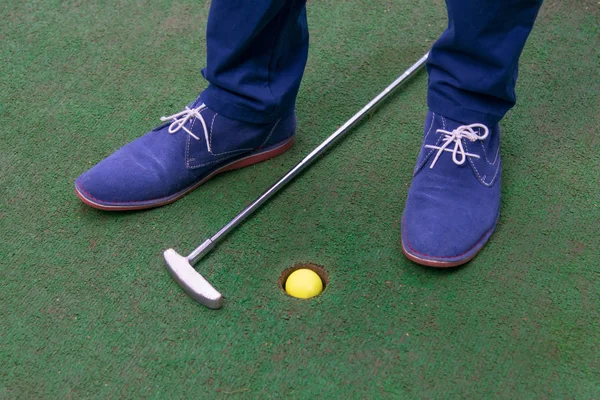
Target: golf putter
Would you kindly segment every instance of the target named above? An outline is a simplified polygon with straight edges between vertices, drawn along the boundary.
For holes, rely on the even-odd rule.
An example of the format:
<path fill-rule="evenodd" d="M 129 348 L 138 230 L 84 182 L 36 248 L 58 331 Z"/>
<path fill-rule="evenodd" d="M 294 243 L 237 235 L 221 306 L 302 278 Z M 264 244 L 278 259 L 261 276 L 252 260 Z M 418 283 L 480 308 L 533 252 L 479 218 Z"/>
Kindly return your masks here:
<path fill-rule="evenodd" d="M 220 309 L 223 304 L 223 296 L 192 266 L 196 263 L 213 249 L 217 243 L 233 230 L 270 198 L 305 169 L 367 114 L 385 99 L 399 86 L 420 70 L 427 60 L 429 53 L 427 53 L 344 124 L 274 184 L 221 229 L 213 236 L 205 241 L 187 256 L 180 255 L 173 248 L 166 250 L 163 254 L 167 269 L 173 278 L 184 290 L 187 294 L 198 302 L 211 309 Z"/>

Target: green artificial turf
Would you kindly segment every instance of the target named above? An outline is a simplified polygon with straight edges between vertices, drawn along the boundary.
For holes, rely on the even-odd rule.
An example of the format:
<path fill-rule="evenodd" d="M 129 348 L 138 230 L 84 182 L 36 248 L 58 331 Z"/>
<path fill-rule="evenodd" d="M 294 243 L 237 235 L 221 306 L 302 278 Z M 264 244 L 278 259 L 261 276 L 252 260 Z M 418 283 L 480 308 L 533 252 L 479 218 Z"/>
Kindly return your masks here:
<path fill-rule="evenodd" d="M 119 398 L 508 398 L 592 399 L 600 397 L 600 6 L 597 1 L 547 0 L 521 59 L 518 104 L 503 121 L 503 194 L 501 219 L 489 245 L 466 267 L 444 272 L 420 267 L 403 258 L 399 241 L 399 221 L 420 142 L 426 107 L 426 73 L 416 76 L 348 137 L 223 242 L 197 267 L 227 297 L 223 310 L 209 311 L 189 299 L 166 273 L 160 253 L 171 246 L 185 254 L 216 231 L 421 56 L 446 26 L 443 1 L 310 0 L 311 53 L 298 101 L 299 129 L 296 147 L 275 160 L 221 176 L 171 206 L 145 212 L 105 213 L 86 207 L 74 196 L 72 185 L 78 174 L 158 123 L 160 116 L 177 112 L 206 85 L 199 72 L 205 61 L 204 32 L 209 3 L 190 0 L 89 2 L 85 1 L 7 1 L 1 2 L 0 149 L 0 399 Z M 324 265 L 331 279 L 323 295 L 307 301 L 288 298 L 276 284 L 281 271 L 301 261 Z"/>

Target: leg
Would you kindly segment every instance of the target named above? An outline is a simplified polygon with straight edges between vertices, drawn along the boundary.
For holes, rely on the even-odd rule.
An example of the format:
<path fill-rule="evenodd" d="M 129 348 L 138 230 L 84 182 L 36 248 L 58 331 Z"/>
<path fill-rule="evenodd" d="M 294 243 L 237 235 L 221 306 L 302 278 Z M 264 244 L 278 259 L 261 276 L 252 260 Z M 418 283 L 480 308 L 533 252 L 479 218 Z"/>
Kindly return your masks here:
<path fill-rule="evenodd" d="M 430 76 L 428 98 L 429 112 L 426 119 L 424 139 L 418 159 L 402 220 L 402 237 L 403 251 L 408 258 L 423 265 L 438 267 L 451 267 L 466 263 L 481 250 L 495 229 L 500 209 L 500 182 L 501 170 L 499 121 L 515 102 L 514 86 L 516 81 L 518 60 L 541 4 L 541 0 L 447 0 L 449 21 L 448 28 L 432 48 L 428 62 L 428 69 Z"/>
<path fill-rule="evenodd" d="M 80 176 L 75 183 L 76 193 L 83 202 L 95 208 L 117 211 L 150 208 L 168 204 L 180 198 L 219 173 L 247 166 L 281 154 L 291 147 L 296 127 L 294 104 L 307 57 L 308 41 L 305 8 L 305 0 L 214 0 L 211 6 L 207 33 L 208 61 L 203 72 L 210 84 L 208 88 L 182 111 L 161 119 L 167 122 L 120 149 Z"/>
<path fill-rule="evenodd" d="M 479 122 L 492 125 L 500 121 L 505 114 L 516 102 L 515 88 L 519 58 L 543 0 L 447 0 L 449 26 L 432 48 L 427 65 L 429 76 L 428 106 L 433 112 L 461 122 Z"/>
<path fill-rule="evenodd" d="M 284 0 L 226 1 L 212 1 L 207 30 L 207 65 L 203 72 L 210 85 L 202 95 L 202 100 L 210 108 L 228 117 L 254 123 L 269 122 L 293 112 L 296 97 L 304 70 L 308 53 L 308 33 L 305 8 L 306 0 Z"/>

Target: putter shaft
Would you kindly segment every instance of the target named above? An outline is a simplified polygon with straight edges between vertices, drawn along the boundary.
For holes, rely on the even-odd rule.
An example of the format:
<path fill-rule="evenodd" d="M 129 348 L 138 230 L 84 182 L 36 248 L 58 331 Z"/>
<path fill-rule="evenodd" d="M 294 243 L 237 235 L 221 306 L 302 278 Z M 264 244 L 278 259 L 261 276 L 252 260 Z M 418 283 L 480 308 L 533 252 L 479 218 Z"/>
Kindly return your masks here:
<path fill-rule="evenodd" d="M 186 257 L 179 256 L 173 249 L 165 250 L 164 255 L 168 270 L 175 279 L 191 297 L 210 308 L 220 308 L 222 304 L 222 297 L 198 272 L 191 267 L 212 250 L 215 245 L 239 225 L 269 199 L 313 162 L 335 142 L 345 134 L 366 115 L 382 102 L 400 85 L 420 70 L 427 60 L 429 52 L 422 57 L 393 82 L 310 153 L 280 179 L 209 239 L 205 241 Z"/>
<path fill-rule="evenodd" d="M 279 180 L 267 190 L 209 239 L 203 243 L 187 256 L 190 263 L 194 264 L 210 251 L 216 244 L 245 220 L 249 216 L 276 193 L 299 174 L 348 131 L 366 115 L 387 98 L 393 91 L 397 87 L 417 72 L 425 63 L 429 53 L 427 53 L 371 101 L 302 160 Z"/>

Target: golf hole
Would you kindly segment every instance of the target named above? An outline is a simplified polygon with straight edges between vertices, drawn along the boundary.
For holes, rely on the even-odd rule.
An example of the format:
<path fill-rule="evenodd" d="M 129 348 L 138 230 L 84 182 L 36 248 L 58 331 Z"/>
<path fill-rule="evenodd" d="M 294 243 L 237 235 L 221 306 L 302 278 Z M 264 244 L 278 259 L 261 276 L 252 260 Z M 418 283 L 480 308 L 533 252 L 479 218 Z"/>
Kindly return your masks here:
<path fill-rule="evenodd" d="M 326 289 L 329 283 L 329 277 L 325 269 L 321 266 L 316 264 L 310 263 L 298 263 L 291 267 L 284 270 L 281 274 L 278 280 L 279 286 L 288 297 L 289 295 L 285 289 L 285 285 L 288 278 L 294 271 L 301 269 L 309 269 L 316 273 L 320 277 L 323 284 L 323 289 L 321 293 L 315 297 L 321 296 Z"/>

